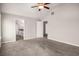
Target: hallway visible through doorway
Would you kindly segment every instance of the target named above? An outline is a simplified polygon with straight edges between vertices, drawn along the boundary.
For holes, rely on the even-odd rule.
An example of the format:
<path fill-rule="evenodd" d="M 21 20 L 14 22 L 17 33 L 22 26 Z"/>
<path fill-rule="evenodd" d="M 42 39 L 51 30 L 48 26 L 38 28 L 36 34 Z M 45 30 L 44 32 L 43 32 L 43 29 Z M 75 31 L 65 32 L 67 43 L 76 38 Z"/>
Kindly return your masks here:
<path fill-rule="evenodd" d="M 24 20 L 16 20 L 16 41 L 19 40 L 23 40 L 24 38 Z"/>

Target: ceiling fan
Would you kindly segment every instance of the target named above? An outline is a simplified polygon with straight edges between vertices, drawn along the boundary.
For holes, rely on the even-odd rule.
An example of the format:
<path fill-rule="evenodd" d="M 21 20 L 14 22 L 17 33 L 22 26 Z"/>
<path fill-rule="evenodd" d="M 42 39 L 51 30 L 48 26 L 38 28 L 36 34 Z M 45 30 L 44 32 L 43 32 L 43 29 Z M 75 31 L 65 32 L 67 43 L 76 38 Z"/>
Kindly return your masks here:
<path fill-rule="evenodd" d="M 50 9 L 47 5 L 51 3 L 37 3 L 37 5 L 30 7 L 33 8 L 37 7 L 40 12 L 43 8 L 47 9 Z"/>

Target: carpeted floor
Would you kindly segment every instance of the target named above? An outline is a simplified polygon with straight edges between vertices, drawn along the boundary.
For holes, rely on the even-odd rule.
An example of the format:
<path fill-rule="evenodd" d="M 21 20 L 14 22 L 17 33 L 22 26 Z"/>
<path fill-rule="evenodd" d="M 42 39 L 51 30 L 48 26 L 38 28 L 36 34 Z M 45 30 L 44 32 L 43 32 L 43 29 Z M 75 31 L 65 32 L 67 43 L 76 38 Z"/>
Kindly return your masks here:
<path fill-rule="evenodd" d="M 19 40 L 15 42 L 8 43 L 4 44 L 2 44 L 2 47 L 0 49 L 0 55 L 3 56 L 78 56 L 79 54 L 79 47 L 69 45 L 62 43 L 47 39 L 43 38 L 38 38 L 40 39 L 36 39 L 24 40 Z"/>

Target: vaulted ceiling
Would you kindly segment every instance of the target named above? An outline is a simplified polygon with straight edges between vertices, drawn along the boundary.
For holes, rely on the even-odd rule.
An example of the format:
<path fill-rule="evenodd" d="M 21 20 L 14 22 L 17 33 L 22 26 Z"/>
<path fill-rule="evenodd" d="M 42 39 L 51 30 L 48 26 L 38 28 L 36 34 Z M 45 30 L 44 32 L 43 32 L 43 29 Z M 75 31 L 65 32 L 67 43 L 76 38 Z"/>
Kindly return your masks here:
<path fill-rule="evenodd" d="M 52 8 L 53 4 L 49 4 L 48 6 L 50 7 L 50 10 L 44 9 L 40 11 L 39 12 L 37 8 L 32 8 L 30 7 L 36 4 L 37 3 L 3 3 L 2 6 L 2 12 L 7 13 L 18 15 L 28 17 L 39 19 L 41 19 L 45 17 L 51 12 L 52 12 Z"/>
<path fill-rule="evenodd" d="M 3 10 L 0 10 L 4 13 L 8 13 L 12 14 L 17 15 L 28 17 L 38 19 L 42 19 L 50 15 L 52 11 L 53 12 L 56 8 L 61 8 L 58 6 L 64 6 L 66 4 L 60 3 L 50 3 L 48 6 L 51 8 L 49 10 L 45 9 L 43 9 L 40 11 L 38 11 L 38 8 L 32 8 L 30 7 L 36 5 L 36 3 L 3 3 L 1 4 L 0 5 L 1 5 L 1 9 Z M 72 5 L 74 6 L 74 4 L 69 4 Z M 79 5 L 79 4 L 75 4 L 75 5 Z M 66 5 L 68 5 L 67 3 Z M 61 10 L 60 9 L 60 11 L 61 11 Z M 63 11 L 64 11 L 64 10 L 63 9 Z M 55 13 L 56 13 L 56 12 L 55 11 Z"/>

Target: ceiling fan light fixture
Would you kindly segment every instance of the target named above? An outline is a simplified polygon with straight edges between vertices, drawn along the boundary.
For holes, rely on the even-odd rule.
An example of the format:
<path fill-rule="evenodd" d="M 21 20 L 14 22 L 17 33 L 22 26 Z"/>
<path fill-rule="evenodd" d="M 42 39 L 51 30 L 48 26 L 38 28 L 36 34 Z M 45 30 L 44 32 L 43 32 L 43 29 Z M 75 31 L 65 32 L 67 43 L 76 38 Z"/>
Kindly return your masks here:
<path fill-rule="evenodd" d="M 37 3 L 37 5 L 31 7 L 33 8 L 37 7 L 38 9 L 38 11 L 40 11 L 45 8 L 46 9 L 50 9 L 50 7 L 46 6 L 51 3 Z"/>
<path fill-rule="evenodd" d="M 39 9 L 43 9 L 45 7 L 43 6 L 38 6 Z"/>

